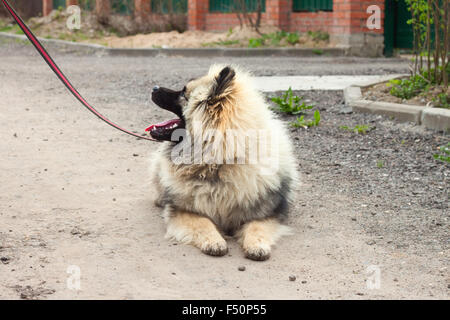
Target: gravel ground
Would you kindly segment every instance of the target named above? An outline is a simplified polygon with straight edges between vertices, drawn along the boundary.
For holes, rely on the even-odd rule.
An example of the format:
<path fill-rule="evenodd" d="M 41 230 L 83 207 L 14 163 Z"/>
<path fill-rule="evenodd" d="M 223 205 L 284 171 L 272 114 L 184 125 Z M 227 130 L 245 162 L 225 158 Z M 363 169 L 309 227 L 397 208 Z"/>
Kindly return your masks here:
<path fill-rule="evenodd" d="M 300 171 L 321 181 L 321 189 L 336 193 L 346 193 L 354 200 L 355 216 L 352 220 L 358 223 L 380 243 L 400 248 L 410 248 L 414 253 L 425 249 L 437 252 L 448 250 L 450 242 L 449 232 L 448 189 L 450 178 L 449 164 L 434 160 L 433 154 L 438 153 L 437 148 L 450 142 L 449 136 L 434 133 L 421 127 L 410 124 L 400 124 L 380 116 L 354 113 L 350 113 L 344 105 L 342 92 L 324 91 L 299 91 L 294 93 L 317 106 L 314 110 L 320 110 L 322 119 L 319 127 L 291 129 L 300 164 Z M 353 129 L 356 125 L 367 125 L 372 129 L 365 134 L 358 134 L 341 128 L 343 125 Z M 282 117 L 290 122 L 296 119 L 293 115 Z"/>
<path fill-rule="evenodd" d="M 296 149 L 302 183 L 289 222 L 296 234 L 279 242 L 270 261 L 260 263 L 246 260 L 237 244 L 230 239 L 230 254 L 222 259 L 201 255 L 195 248 L 177 245 L 164 240 L 164 224 L 157 209 L 150 203 L 152 189 L 147 180 L 148 159 L 156 145 L 123 135 L 102 124 L 78 104 L 29 46 L 0 43 L 1 117 L 0 223 L 0 298 L 44 299 L 115 298 L 268 299 L 366 299 L 410 299 L 414 298 L 445 299 L 450 298 L 448 184 L 449 166 L 432 159 L 437 147 L 449 141 L 448 137 L 411 124 L 400 124 L 382 117 L 351 113 L 343 106 L 342 92 L 311 91 L 298 93 L 313 102 L 323 115 L 320 127 L 290 129 Z M 155 107 L 149 100 L 149 89 L 156 84 L 169 87 L 180 87 L 189 79 L 204 73 L 212 62 L 236 63 L 250 69 L 257 75 L 382 74 L 407 72 L 407 64 L 402 60 L 342 58 L 234 58 L 226 59 L 97 57 L 56 53 L 55 59 L 84 96 L 110 118 L 122 125 L 140 132 L 150 124 L 167 118 L 168 114 Z M 68 266 L 79 266 L 81 273 L 81 290 L 75 291 L 67 288 Z M 365 283 L 373 266 L 381 271 L 381 286 L 370 290 Z M 376 128 L 365 135 L 358 135 L 338 128 L 343 125 L 351 126 L 367 124 Z M 288 123 L 295 117 L 280 115 Z"/>

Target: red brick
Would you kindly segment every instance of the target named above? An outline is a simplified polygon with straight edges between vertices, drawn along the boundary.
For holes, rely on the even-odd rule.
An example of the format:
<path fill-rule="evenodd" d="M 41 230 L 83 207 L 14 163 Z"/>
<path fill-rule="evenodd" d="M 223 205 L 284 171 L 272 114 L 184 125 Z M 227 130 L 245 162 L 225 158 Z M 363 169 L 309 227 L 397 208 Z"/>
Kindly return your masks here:
<path fill-rule="evenodd" d="M 53 8 L 53 0 L 43 0 L 43 16 L 49 15 L 51 12 Z"/>

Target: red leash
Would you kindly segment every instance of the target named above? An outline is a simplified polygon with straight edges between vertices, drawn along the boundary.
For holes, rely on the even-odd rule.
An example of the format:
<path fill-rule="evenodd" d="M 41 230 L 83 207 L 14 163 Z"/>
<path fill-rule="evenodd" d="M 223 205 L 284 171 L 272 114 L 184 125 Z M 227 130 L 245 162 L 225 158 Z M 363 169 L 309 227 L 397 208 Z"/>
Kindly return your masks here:
<path fill-rule="evenodd" d="M 141 139 L 160 142 L 160 141 L 154 139 L 149 137 L 139 135 L 127 130 L 122 128 L 109 120 L 101 114 L 84 99 L 80 94 L 72 85 L 65 75 L 62 72 L 42 45 L 32 32 L 20 17 L 15 11 L 9 4 L 7 0 L 2 0 L 3 4 L 30 41 L 53 71 L 69 90 L 85 107 L 103 121 L 115 128 L 125 133 Z"/>

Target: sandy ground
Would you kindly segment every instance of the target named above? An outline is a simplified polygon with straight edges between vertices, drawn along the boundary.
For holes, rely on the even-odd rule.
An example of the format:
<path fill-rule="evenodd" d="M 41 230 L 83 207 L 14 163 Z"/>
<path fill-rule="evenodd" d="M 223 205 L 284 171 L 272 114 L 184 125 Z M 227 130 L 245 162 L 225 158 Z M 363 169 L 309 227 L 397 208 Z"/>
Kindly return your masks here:
<path fill-rule="evenodd" d="M 124 16 L 118 15 L 110 16 L 109 25 L 99 24 L 95 15 L 88 12 L 83 12 L 81 19 L 80 29 L 68 30 L 66 23 L 72 13 L 54 10 L 50 15 L 43 17 L 35 17 L 28 21 L 29 26 L 38 37 L 49 38 L 87 43 L 94 43 L 114 48 L 195 48 L 212 47 L 249 48 L 249 39 L 260 39 L 264 33 L 273 35 L 281 30 L 277 27 L 264 25 L 259 28 L 259 33 L 247 26 L 237 26 L 229 30 L 222 32 L 194 31 L 165 31 L 159 27 L 154 26 L 155 22 L 151 20 L 143 23 L 139 23 Z M 289 43 L 286 37 L 275 40 L 269 39 L 263 42 L 265 47 L 325 48 L 333 46 L 328 39 L 320 39 L 319 35 L 313 36 L 307 33 L 300 33 L 297 43 Z M 15 34 L 19 31 L 18 25 L 13 25 L 11 18 L 0 18 L 0 29 Z M 169 22 L 159 22 L 163 24 L 169 24 Z"/>
<path fill-rule="evenodd" d="M 246 260 L 236 242 L 230 238 L 230 255 L 220 258 L 209 257 L 190 246 L 178 245 L 164 240 L 164 224 L 159 211 L 150 201 L 153 188 L 148 183 L 149 157 L 157 145 L 129 137 L 107 127 L 79 105 L 29 46 L 4 45 L 0 46 L 1 111 L 0 230 L 0 299 L 160 298 L 164 299 L 314 299 L 449 298 L 449 277 L 448 196 L 445 192 L 448 167 L 435 163 L 427 172 L 418 164 L 431 158 L 431 151 L 447 138 L 410 125 L 401 125 L 372 116 L 340 114 L 341 93 L 317 93 L 310 98 L 322 101 L 323 125 L 310 133 L 299 129 L 291 131 L 298 155 L 302 184 L 289 223 L 295 234 L 280 242 L 269 261 L 263 263 Z M 55 58 L 83 95 L 109 117 L 124 126 L 141 132 L 147 125 L 168 116 L 148 101 L 149 89 L 155 84 L 180 87 L 185 81 L 206 71 L 212 59 L 92 57 L 57 54 Z M 223 58 L 216 60 L 242 64 L 259 75 L 400 73 L 407 66 L 399 60 L 334 58 L 301 59 L 251 58 Z M 373 164 L 351 156 L 347 151 L 366 145 L 366 154 L 375 156 L 387 150 L 379 145 L 392 140 L 396 132 L 404 132 L 408 144 L 421 139 L 428 143 L 389 156 L 401 163 L 400 153 L 413 165 L 405 170 L 415 178 L 414 171 L 426 176 L 434 201 L 413 201 L 404 194 L 392 192 L 391 182 Z M 339 123 L 353 124 L 361 121 L 374 121 L 378 128 L 372 136 L 361 138 L 356 147 L 350 142 L 356 138 L 346 133 L 336 134 L 335 129 Z M 67 287 L 69 266 L 79 266 L 81 273 L 81 291 L 71 290 Z M 370 265 L 380 269 L 380 288 L 369 290 L 366 285 Z M 371 138 L 377 141 L 377 149 L 370 151 Z M 368 167 L 367 180 L 361 177 L 364 165 Z M 371 184 L 379 193 L 370 197 Z M 397 207 L 407 202 L 412 203 L 410 207 Z M 246 266 L 246 271 L 238 271 L 238 266 Z M 296 281 L 288 281 L 291 275 L 296 276 Z M 403 187 L 412 183 L 405 180 Z"/>
<path fill-rule="evenodd" d="M 182 33 L 177 31 L 165 32 L 159 32 L 122 37 L 112 36 L 101 39 L 101 42 L 112 48 L 189 48 L 216 47 L 248 47 L 249 43 L 249 39 L 261 38 L 261 35 L 247 27 L 242 27 L 237 26 L 229 32 L 186 31 Z M 311 37 L 306 34 L 301 34 L 298 43 L 291 45 L 285 39 L 273 47 L 321 48 L 330 47 L 329 41 L 314 41 Z M 260 32 L 266 34 L 277 32 L 279 29 L 270 26 L 266 26 L 261 28 Z M 265 46 L 271 47 L 271 41 L 268 40 Z"/>

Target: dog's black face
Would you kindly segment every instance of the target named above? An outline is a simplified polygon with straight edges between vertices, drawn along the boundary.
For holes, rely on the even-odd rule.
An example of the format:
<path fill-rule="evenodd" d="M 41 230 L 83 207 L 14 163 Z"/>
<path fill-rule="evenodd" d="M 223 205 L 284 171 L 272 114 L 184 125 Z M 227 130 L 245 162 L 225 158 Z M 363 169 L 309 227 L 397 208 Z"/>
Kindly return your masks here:
<path fill-rule="evenodd" d="M 152 95 L 153 102 L 162 108 L 176 114 L 178 118 L 153 125 L 147 129 L 152 137 L 157 140 L 170 141 L 175 130 L 189 128 L 191 124 L 197 121 L 203 123 L 213 123 L 217 125 L 220 123 L 224 124 L 227 120 L 226 115 L 231 112 L 222 113 L 228 96 L 231 94 L 235 77 L 235 72 L 233 68 L 229 67 L 225 67 L 215 75 L 209 74 L 200 78 L 190 80 L 182 90 L 177 91 L 157 86 L 153 88 Z M 233 106 L 231 105 L 224 109 L 230 110 Z"/>
<path fill-rule="evenodd" d="M 160 107 L 173 113 L 177 115 L 179 119 L 174 119 L 170 120 L 157 124 L 153 125 L 146 130 L 150 132 L 150 134 L 154 139 L 166 141 L 171 141 L 171 137 L 174 130 L 179 129 L 185 128 L 185 121 L 183 116 L 182 105 L 182 100 L 185 99 L 185 95 L 184 95 L 186 88 L 180 91 L 176 91 L 169 89 L 155 86 L 152 91 L 152 101 Z"/>

